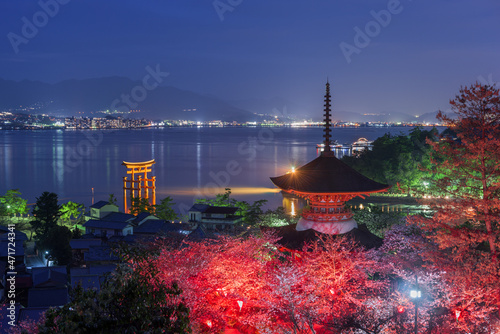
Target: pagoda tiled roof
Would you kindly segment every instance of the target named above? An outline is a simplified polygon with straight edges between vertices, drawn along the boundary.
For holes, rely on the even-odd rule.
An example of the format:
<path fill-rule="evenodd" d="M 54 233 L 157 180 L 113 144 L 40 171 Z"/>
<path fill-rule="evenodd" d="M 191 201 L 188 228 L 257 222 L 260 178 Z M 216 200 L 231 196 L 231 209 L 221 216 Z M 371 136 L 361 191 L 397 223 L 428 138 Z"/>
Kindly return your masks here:
<path fill-rule="evenodd" d="M 307 193 L 325 193 L 329 193 L 350 194 L 348 193 L 365 194 L 384 191 L 390 187 L 372 180 L 366 177 L 332 155 L 322 154 L 322 155 L 303 166 L 296 169 L 292 172 L 276 177 L 271 177 L 271 181 L 278 187 L 285 191 Z"/>

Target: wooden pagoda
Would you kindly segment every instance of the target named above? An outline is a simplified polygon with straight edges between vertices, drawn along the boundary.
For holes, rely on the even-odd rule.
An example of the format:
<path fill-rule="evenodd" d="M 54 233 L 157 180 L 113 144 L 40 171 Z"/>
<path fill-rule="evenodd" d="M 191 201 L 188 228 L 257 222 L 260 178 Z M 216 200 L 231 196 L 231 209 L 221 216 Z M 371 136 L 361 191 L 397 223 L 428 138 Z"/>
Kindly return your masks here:
<path fill-rule="evenodd" d="M 151 166 L 156 163 L 154 159 L 153 160 L 142 162 L 127 162 L 123 161 L 122 165 L 126 166 L 127 170 L 126 174 L 130 174 L 130 180 L 127 176 L 123 177 L 124 205 L 124 212 L 129 213 L 129 203 L 132 197 L 147 198 L 151 205 L 156 205 L 156 177 L 154 176 L 149 177 L 148 173 L 152 171 Z"/>
<path fill-rule="evenodd" d="M 328 234 L 343 234 L 357 227 L 356 223 L 350 210 L 345 206 L 345 202 L 357 196 L 364 198 L 372 193 L 385 192 L 390 186 L 373 181 L 359 173 L 335 157 L 330 147 L 331 141 L 331 104 L 330 85 L 327 81 L 326 86 L 324 117 L 325 128 L 324 133 L 324 150 L 319 157 L 301 167 L 295 169 L 287 174 L 271 178 L 272 182 L 283 191 L 305 198 L 310 206 L 303 211 L 296 228 L 299 231 L 311 229 Z"/>

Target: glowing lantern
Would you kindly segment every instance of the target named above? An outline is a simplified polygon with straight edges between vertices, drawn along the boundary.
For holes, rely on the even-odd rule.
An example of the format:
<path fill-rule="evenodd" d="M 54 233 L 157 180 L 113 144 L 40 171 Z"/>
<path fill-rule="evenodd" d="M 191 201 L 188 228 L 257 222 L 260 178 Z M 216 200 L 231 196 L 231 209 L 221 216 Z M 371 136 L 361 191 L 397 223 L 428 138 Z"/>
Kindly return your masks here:
<path fill-rule="evenodd" d="M 212 328 L 212 322 L 209 320 L 207 320 L 206 323 L 209 328 Z"/>
<path fill-rule="evenodd" d="M 397 308 L 397 312 L 401 314 L 402 312 L 403 314 L 405 310 L 403 306 L 398 306 Z"/>
<path fill-rule="evenodd" d="M 458 321 L 461 314 L 461 311 L 459 310 L 455 310 L 455 316 L 457 321 Z"/>
<path fill-rule="evenodd" d="M 241 313 L 241 311 L 243 305 L 243 301 L 239 300 L 237 302 Z"/>

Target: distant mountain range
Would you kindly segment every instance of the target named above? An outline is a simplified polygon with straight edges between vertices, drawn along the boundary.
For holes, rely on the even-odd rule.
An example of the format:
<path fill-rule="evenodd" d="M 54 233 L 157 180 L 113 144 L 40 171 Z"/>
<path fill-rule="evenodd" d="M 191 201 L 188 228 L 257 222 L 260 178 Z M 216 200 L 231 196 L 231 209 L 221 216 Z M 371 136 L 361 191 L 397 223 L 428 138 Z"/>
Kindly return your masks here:
<path fill-rule="evenodd" d="M 310 115 L 317 115 L 312 120 L 317 121 L 322 120 L 323 109 L 317 110 L 313 110 L 309 107 L 301 106 L 296 103 L 277 97 L 270 99 L 252 99 L 236 101 L 230 101 L 231 104 L 241 108 L 247 110 L 260 114 L 266 114 L 276 116 L 279 118 L 305 118 L 300 116 L 305 114 Z M 418 117 L 400 112 L 372 113 L 363 114 L 359 113 L 332 109 L 333 121 L 356 122 L 425 122 L 432 123 L 436 122 L 437 111 L 423 114 Z"/>
<path fill-rule="evenodd" d="M 59 115 L 88 115 L 92 112 L 116 109 L 122 111 L 130 109 L 135 110 L 140 109 L 141 113 L 132 115 L 136 117 L 145 117 L 155 119 L 187 119 L 197 121 L 222 120 L 227 121 L 252 121 L 260 118 L 247 110 L 235 107 L 224 101 L 213 97 L 208 97 L 189 91 L 182 90 L 172 87 L 159 86 L 150 90 L 145 89 L 142 82 L 120 77 L 107 77 L 103 78 L 80 80 L 68 80 L 53 84 L 49 84 L 36 81 L 24 81 L 18 82 L 0 79 L 0 109 L 9 109 L 29 106 L 37 108 L 32 113 L 47 113 Z"/>
<path fill-rule="evenodd" d="M 118 109 L 119 111 L 136 110 L 140 109 L 140 113 L 130 115 L 160 120 L 171 119 L 183 119 L 197 121 L 219 120 L 228 121 L 253 121 L 262 120 L 262 114 L 276 116 L 281 120 L 288 120 L 294 118 L 304 118 L 303 114 L 314 114 L 311 109 L 281 98 L 266 99 L 252 99 L 236 101 L 225 101 L 216 97 L 202 95 L 194 92 L 167 86 L 161 86 L 148 90 L 142 82 L 122 77 L 106 77 L 93 79 L 77 80 L 68 80 L 53 84 L 26 80 L 18 82 L 0 79 L 0 110 L 32 107 L 30 113 L 46 113 L 56 115 L 80 115 L 95 116 L 97 111 Z M 436 112 L 427 113 L 417 117 L 403 113 L 388 113 L 366 114 L 334 110 L 333 117 L 334 121 L 370 122 L 409 122 L 413 121 L 426 122 L 435 122 Z M 323 111 L 319 111 L 315 120 L 320 120 Z"/>

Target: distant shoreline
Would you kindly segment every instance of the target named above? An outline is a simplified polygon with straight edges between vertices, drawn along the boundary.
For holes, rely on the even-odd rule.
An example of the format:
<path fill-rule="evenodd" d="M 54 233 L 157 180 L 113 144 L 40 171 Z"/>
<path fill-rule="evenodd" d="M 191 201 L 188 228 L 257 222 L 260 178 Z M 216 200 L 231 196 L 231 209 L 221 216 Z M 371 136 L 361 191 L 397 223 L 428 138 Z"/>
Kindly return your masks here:
<path fill-rule="evenodd" d="M 296 126 L 288 124 L 272 125 L 240 125 L 225 125 L 221 126 L 217 125 L 176 125 L 148 126 L 126 127 L 113 127 L 91 128 L 81 128 L 52 126 L 40 127 L 26 126 L 9 126 L 11 127 L 0 126 L 0 130 L 13 131 L 41 131 L 54 130 L 77 131 L 88 131 L 111 130 L 144 130 L 151 129 L 174 128 L 272 128 L 276 127 L 291 128 L 322 128 L 325 126 L 319 125 L 306 125 Z M 406 127 L 412 128 L 419 127 L 426 128 L 441 127 L 445 127 L 444 125 L 434 124 L 431 125 L 427 124 L 389 124 L 387 125 L 358 125 L 360 126 L 349 125 L 333 126 L 333 128 L 383 128 Z"/>

